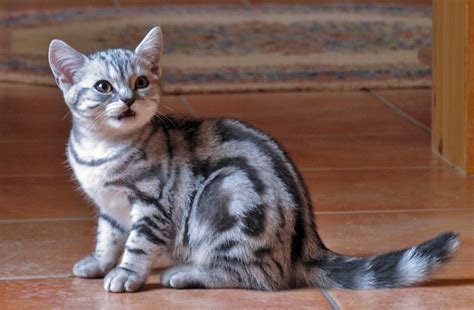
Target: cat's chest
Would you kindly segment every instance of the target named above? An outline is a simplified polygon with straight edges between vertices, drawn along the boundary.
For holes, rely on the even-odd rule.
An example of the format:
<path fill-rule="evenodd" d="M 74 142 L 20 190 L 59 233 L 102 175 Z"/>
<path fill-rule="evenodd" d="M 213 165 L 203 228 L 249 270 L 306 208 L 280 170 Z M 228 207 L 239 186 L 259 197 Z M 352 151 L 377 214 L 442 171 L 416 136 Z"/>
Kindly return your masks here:
<path fill-rule="evenodd" d="M 76 178 L 80 184 L 81 188 L 87 195 L 99 208 L 108 210 L 129 208 L 128 193 L 125 188 L 110 186 L 112 179 L 109 172 L 108 165 L 104 165 L 100 167 L 92 167 L 82 166 L 72 161 L 69 163 L 73 169 Z"/>
<path fill-rule="evenodd" d="M 125 189 L 117 188 L 108 185 L 114 179 L 114 172 L 121 161 L 120 154 L 122 148 L 95 141 L 81 140 L 82 144 L 76 142 L 70 139 L 67 152 L 68 161 L 73 171 L 76 178 L 80 184 L 81 188 L 87 195 L 91 199 L 101 208 L 107 209 L 126 206 L 128 205 L 127 191 Z"/>

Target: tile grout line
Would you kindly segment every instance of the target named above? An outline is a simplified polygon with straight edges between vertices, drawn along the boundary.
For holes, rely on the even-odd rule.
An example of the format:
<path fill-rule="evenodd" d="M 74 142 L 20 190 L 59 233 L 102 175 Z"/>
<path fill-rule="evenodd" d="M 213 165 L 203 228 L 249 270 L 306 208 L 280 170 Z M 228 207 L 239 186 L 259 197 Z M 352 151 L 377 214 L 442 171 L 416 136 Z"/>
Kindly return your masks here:
<path fill-rule="evenodd" d="M 46 279 L 61 279 L 70 278 L 73 276 L 69 275 L 51 275 L 47 276 L 24 276 L 0 277 L 0 281 L 6 281 L 23 280 L 27 280 Z"/>
<path fill-rule="evenodd" d="M 177 95 L 178 99 L 182 106 L 194 117 L 199 117 L 197 113 L 196 113 L 187 99 L 184 95 Z"/>
<path fill-rule="evenodd" d="M 415 135 L 413 134 L 406 134 L 402 133 L 398 134 L 382 133 L 371 133 L 369 134 L 363 133 L 359 134 L 341 134 L 337 135 L 327 134 L 301 134 L 286 136 L 277 136 L 276 139 L 284 141 L 287 137 L 306 138 L 315 138 L 319 139 L 334 138 L 355 138 L 378 137 L 387 137 L 391 138 L 402 137 L 410 137 Z M 4 140 L 0 140 L 0 144 L 13 144 L 42 143 L 57 142 L 63 144 L 65 148 L 67 144 L 67 138 L 55 138 L 25 139 L 19 138 L 21 139 Z M 179 98 L 181 106 L 185 108 L 189 113 L 195 113 L 189 103 L 183 103 Z M 172 108 L 164 104 L 163 108 L 170 109 Z M 168 111 L 164 111 L 165 115 Z M 183 99 L 187 102 L 187 99 Z M 171 112 L 175 112 L 172 109 Z"/>
<path fill-rule="evenodd" d="M 330 304 L 334 310 L 339 310 L 341 309 L 338 303 L 337 302 L 329 292 L 329 291 L 326 290 L 328 289 L 324 289 L 322 288 L 320 289 L 322 293 L 327 300 Z"/>
<path fill-rule="evenodd" d="M 373 166 L 351 167 L 345 167 L 337 168 L 339 167 L 317 168 L 301 168 L 300 171 L 303 172 L 332 172 L 330 171 L 338 172 L 342 172 L 346 171 L 349 172 L 353 171 L 374 170 L 424 170 L 443 169 L 447 168 L 440 165 L 441 166 L 414 166 L 410 167 L 402 166 L 379 166 L 381 167 Z M 70 177 L 70 174 L 64 173 L 59 173 L 57 174 L 3 174 L 5 175 L 0 174 L 0 179 L 15 178 L 42 178 L 65 177 Z"/>
<path fill-rule="evenodd" d="M 339 168 L 335 167 L 321 168 L 301 168 L 300 171 L 303 172 L 329 172 L 333 171 L 337 172 L 340 171 L 344 172 L 345 171 L 349 172 L 353 171 L 376 170 L 427 170 L 444 169 L 443 166 L 433 166 L 435 167 L 427 166 L 414 166 L 410 167 L 402 166 L 379 166 L 381 167 L 373 166 L 363 166 L 361 167 L 343 167 Z"/>
<path fill-rule="evenodd" d="M 445 209 L 447 208 L 436 209 L 430 208 L 432 209 L 419 209 L 415 210 L 405 209 L 377 210 L 366 210 L 332 211 L 314 211 L 314 214 L 318 216 L 325 215 L 332 215 L 363 214 L 372 214 L 395 213 L 406 213 L 429 212 L 441 212 L 464 211 L 471 211 L 471 208 L 457 208 Z M 53 218 L 33 219 L 2 220 L 0 220 L 0 224 L 34 223 L 61 222 L 86 221 L 94 220 L 97 218 L 93 216 L 91 217 Z"/>
<path fill-rule="evenodd" d="M 61 142 L 66 148 L 67 142 L 64 142 L 68 139 L 58 138 L 46 138 L 44 139 L 22 139 L 4 140 L 0 140 L 0 144 L 9 144 L 28 143 L 36 143 L 55 142 Z"/>
<path fill-rule="evenodd" d="M 369 95 L 370 95 L 375 98 L 381 102 L 388 108 L 400 116 L 414 125 L 424 130 L 429 133 L 431 132 L 431 128 L 430 128 L 421 122 L 416 119 L 412 116 L 401 109 L 399 108 L 390 101 L 382 96 L 379 95 L 370 90 L 368 90 Z"/>
<path fill-rule="evenodd" d="M 70 175 L 68 174 L 6 174 L 4 175 L 0 174 L 0 179 L 7 178 L 40 178 L 59 177 L 70 177 Z"/>
<path fill-rule="evenodd" d="M 449 167 L 449 168 L 455 171 L 465 177 L 474 176 L 473 174 L 468 174 L 466 175 L 464 171 L 459 167 L 458 167 L 453 164 L 446 158 L 437 152 L 433 152 L 431 153 L 435 155 L 434 156 L 441 160 L 444 166 L 445 165 Z"/>
<path fill-rule="evenodd" d="M 471 211 L 473 208 L 442 208 L 438 209 L 432 208 L 426 209 L 400 209 L 378 210 L 355 210 L 349 211 L 351 210 L 345 211 L 314 211 L 314 214 L 318 215 L 337 215 L 358 214 L 371 214 L 394 213 L 408 213 L 431 212 L 440 212 L 463 211 Z"/>
<path fill-rule="evenodd" d="M 288 137 L 303 138 L 324 138 L 322 139 L 329 138 L 361 138 L 382 137 L 394 138 L 399 137 L 406 137 L 421 136 L 420 134 L 410 133 L 398 133 L 394 134 L 388 133 L 377 133 L 343 134 L 315 134 L 311 133 L 309 134 L 298 134 L 286 136 L 277 136 L 277 139 L 283 139 Z"/>

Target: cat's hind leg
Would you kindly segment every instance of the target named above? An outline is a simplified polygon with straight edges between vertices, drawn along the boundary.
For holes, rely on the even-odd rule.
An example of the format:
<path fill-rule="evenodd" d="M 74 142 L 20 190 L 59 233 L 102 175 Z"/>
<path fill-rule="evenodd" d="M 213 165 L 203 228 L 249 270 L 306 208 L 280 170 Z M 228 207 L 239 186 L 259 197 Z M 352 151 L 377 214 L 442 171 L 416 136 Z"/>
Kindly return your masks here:
<path fill-rule="evenodd" d="M 224 167 L 210 175 L 200 190 L 196 194 L 184 232 L 183 244 L 189 252 L 189 256 L 184 260 L 189 264 L 172 268 L 163 273 L 162 284 L 167 287 L 180 288 L 202 287 L 207 288 L 241 288 L 261 290 L 276 290 L 287 286 L 287 280 L 282 252 L 285 247 L 281 245 L 276 236 L 280 226 L 278 220 L 271 220 L 278 217 L 278 212 L 275 208 L 271 208 L 271 202 L 263 198 L 264 188 L 263 184 L 246 161 L 242 161 L 238 167 L 232 165 Z"/>
<path fill-rule="evenodd" d="M 164 271 L 161 275 L 161 281 L 162 285 L 169 288 L 182 289 L 205 288 L 236 288 L 240 287 L 238 279 L 230 275 L 218 270 L 215 270 L 191 264 L 181 265 L 170 268 Z"/>
<path fill-rule="evenodd" d="M 199 288 L 214 289 L 233 288 L 252 289 L 270 291 L 278 290 L 284 288 L 285 284 L 277 273 L 273 272 L 272 266 L 263 262 L 259 262 L 253 261 L 245 263 L 235 258 L 235 262 L 222 264 L 218 263 L 208 266 L 201 266 L 193 264 L 188 264 L 176 266 L 165 270 L 161 275 L 161 282 L 163 286 L 178 289 L 188 289 Z"/>

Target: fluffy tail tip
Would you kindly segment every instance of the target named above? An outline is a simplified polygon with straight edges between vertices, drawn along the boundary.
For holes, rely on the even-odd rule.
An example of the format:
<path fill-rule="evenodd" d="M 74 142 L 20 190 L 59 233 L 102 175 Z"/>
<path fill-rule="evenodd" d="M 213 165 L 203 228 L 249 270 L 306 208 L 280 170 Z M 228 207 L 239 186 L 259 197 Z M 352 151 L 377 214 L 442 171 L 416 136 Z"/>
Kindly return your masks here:
<path fill-rule="evenodd" d="M 315 261 L 311 267 L 317 267 L 316 272 L 324 271 L 324 277 L 319 276 L 316 285 L 320 287 L 354 289 L 389 288 L 402 287 L 411 285 L 429 280 L 431 274 L 437 269 L 448 261 L 454 255 L 460 244 L 459 234 L 451 232 L 447 232 L 439 235 L 434 238 L 412 247 L 375 256 L 363 258 L 341 256 L 335 253 L 328 252 L 326 258 Z M 309 272 L 310 279 L 314 279 L 314 273 Z"/>
<path fill-rule="evenodd" d="M 425 242 L 419 245 L 418 248 L 420 251 L 425 252 L 428 257 L 433 257 L 441 263 L 443 263 L 451 258 L 455 253 L 459 247 L 460 243 L 459 234 L 452 232 L 445 232 L 432 239 Z"/>
<path fill-rule="evenodd" d="M 400 267 L 400 281 L 397 286 L 405 286 L 429 280 L 429 276 L 436 270 L 450 259 L 454 255 L 460 244 L 459 235 L 452 232 L 447 232 L 441 234 L 434 238 L 409 249 L 404 251 L 399 265 Z"/>

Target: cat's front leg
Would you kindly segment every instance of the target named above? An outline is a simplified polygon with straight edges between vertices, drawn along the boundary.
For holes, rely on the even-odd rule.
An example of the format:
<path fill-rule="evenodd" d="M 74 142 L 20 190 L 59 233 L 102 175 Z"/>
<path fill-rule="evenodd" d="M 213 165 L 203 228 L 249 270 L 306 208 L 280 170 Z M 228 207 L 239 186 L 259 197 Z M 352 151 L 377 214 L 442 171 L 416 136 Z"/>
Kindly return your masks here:
<path fill-rule="evenodd" d="M 74 265 L 73 272 L 75 276 L 86 278 L 96 278 L 105 276 L 117 263 L 123 251 L 128 232 L 125 226 L 119 219 L 119 217 L 113 217 L 109 214 L 101 213 L 98 220 L 96 246 L 94 252 L 90 255 L 82 259 Z"/>
<path fill-rule="evenodd" d="M 133 222 L 132 228 L 126 243 L 125 249 L 120 264 L 106 275 L 104 282 L 104 289 L 111 292 L 132 292 L 141 288 L 145 283 L 157 255 L 166 251 L 170 241 L 174 239 L 174 234 L 172 230 L 171 220 L 170 216 L 159 207 L 152 205 L 138 205 L 133 206 L 132 214 Z"/>

